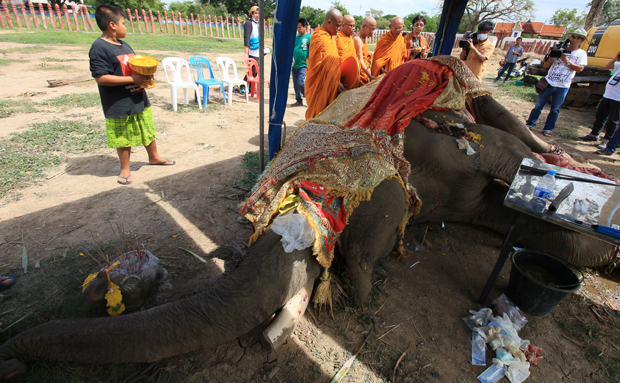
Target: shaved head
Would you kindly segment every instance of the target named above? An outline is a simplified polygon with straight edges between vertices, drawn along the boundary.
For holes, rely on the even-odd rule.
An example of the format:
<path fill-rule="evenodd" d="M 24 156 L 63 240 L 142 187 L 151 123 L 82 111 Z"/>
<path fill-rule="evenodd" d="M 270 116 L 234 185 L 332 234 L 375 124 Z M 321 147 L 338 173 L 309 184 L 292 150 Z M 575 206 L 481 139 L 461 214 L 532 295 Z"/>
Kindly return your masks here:
<path fill-rule="evenodd" d="M 334 8 L 327 12 L 325 18 L 323 25 L 324 29 L 333 36 L 336 35 L 343 23 L 343 18 L 342 14 L 338 9 Z"/>
<path fill-rule="evenodd" d="M 355 19 L 353 16 L 349 15 L 345 15 L 343 18 L 342 33 L 349 37 L 352 37 L 355 33 Z"/>
<path fill-rule="evenodd" d="M 389 28 L 391 33 L 395 37 L 403 31 L 404 27 L 404 22 L 403 18 L 399 17 L 394 17 L 391 21 Z"/>
<path fill-rule="evenodd" d="M 363 19 L 362 24 L 363 26 L 367 26 L 371 28 L 375 28 L 376 26 L 376 21 L 373 16 L 368 16 Z"/>

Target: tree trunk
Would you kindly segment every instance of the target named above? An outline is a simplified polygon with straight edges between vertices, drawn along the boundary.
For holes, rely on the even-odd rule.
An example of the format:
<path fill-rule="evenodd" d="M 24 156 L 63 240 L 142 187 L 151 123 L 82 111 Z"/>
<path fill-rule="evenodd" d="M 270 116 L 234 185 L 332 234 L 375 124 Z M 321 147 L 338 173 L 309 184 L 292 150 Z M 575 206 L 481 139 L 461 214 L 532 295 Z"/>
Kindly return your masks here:
<path fill-rule="evenodd" d="M 587 31 L 591 28 L 597 25 L 602 15 L 602 11 L 605 4 L 607 0 L 592 0 L 590 9 L 585 22 L 585 30 Z"/>

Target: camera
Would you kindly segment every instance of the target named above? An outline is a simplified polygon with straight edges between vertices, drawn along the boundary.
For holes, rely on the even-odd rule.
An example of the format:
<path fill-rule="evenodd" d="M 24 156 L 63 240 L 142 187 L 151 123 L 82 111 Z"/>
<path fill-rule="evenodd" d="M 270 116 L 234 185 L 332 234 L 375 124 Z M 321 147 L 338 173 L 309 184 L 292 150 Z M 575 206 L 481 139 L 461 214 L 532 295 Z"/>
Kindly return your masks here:
<path fill-rule="evenodd" d="M 565 54 L 569 54 L 572 52 L 569 48 L 570 43 L 570 39 L 566 39 L 566 40 L 560 42 L 556 44 L 552 47 L 550 52 L 548 56 L 552 58 L 560 58 L 563 53 Z"/>
<path fill-rule="evenodd" d="M 467 31 L 464 36 L 463 38 L 464 39 L 459 41 L 459 47 L 465 49 L 469 49 L 470 47 L 470 43 L 466 40 L 471 39 L 472 39 L 473 44 L 476 45 L 479 43 L 478 35 L 478 31 L 473 33 L 471 31 Z"/>

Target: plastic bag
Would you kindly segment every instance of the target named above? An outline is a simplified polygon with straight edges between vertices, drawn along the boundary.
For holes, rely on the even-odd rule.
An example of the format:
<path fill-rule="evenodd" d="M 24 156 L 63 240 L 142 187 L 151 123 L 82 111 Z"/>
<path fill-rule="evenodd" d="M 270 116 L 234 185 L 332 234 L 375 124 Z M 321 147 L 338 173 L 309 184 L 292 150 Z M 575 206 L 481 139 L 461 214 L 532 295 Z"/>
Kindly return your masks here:
<path fill-rule="evenodd" d="M 525 325 L 527 323 L 527 319 L 524 313 L 523 313 L 504 293 L 497 298 L 493 302 L 495 306 L 493 311 L 495 316 L 503 316 L 503 313 L 507 315 L 514 328 L 517 332 L 521 330 Z"/>
<path fill-rule="evenodd" d="M 481 374 L 477 378 L 480 382 L 485 383 L 496 383 L 500 380 L 505 376 L 505 366 L 498 366 L 497 364 L 493 364 Z"/>
<path fill-rule="evenodd" d="M 307 222 L 305 216 L 301 214 L 288 214 L 278 216 L 271 225 L 271 229 L 277 234 L 282 236 L 281 242 L 282 241 L 285 252 L 289 253 L 295 250 L 302 250 L 312 246 L 315 236 L 314 231 Z"/>
<path fill-rule="evenodd" d="M 472 148 L 467 140 L 462 138 L 457 138 L 456 141 L 459 149 L 466 149 L 466 153 L 467 155 L 471 155 L 475 154 L 475 150 Z"/>
<path fill-rule="evenodd" d="M 505 372 L 505 376 L 509 379 L 511 383 L 521 383 L 529 377 L 530 373 L 529 369 L 530 365 L 528 362 L 516 362 L 509 365 Z"/>
<path fill-rule="evenodd" d="M 486 348 L 487 350 L 486 344 L 482 338 L 478 333 L 474 332 L 472 335 L 472 365 L 482 366 L 486 366 Z"/>

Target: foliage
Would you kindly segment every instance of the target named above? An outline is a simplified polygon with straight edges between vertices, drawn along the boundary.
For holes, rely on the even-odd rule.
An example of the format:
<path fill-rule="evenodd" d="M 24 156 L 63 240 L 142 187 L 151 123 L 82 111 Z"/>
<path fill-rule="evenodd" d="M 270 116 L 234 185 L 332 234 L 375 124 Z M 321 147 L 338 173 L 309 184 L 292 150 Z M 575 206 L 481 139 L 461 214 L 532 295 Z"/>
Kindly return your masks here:
<path fill-rule="evenodd" d="M 464 15 L 459 26 L 459 32 L 470 31 L 474 31 L 479 23 L 483 21 L 514 21 L 525 20 L 533 18 L 536 9 L 533 0 L 470 0 L 467 5 Z M 439 9 L 443 9 L 443 0 L 439 4 Z"/>
<path fill-rule="evenodd" d="M 176 1 L 168 3 L 168 10 L 173 11 L 178 14 L 180 12 L 183 16 L 185 18 L 189 17 L 190 14 L 199 15 L 204 15 L 219 16 L 226 17 L 228 13 L 226 7 L 222 5 L 216 6 L 209 4 L 202 5 L 191 1 Z"/>
<path fill-rule="evenodd" d="M 348 15 L 350 14 L 348 10 L 346 9 L 345 4 L 342 3 L 338 0 L 337 0 L 333 2 L 330 7 L 330 10 L 335 8 L 336 9 L 337 9 L 341 12 L 344 17 L 344 15 Z"/>
<path fill-rule="evenodd" d="M 315 28 L 323 24 L 326 12 L 321 9 L 317 9 L 309 6 L 303 6 L 300 13 L 300 17 L 304 17 L 312 28 Z"/>
<path fill-rule="evenodd" d="M 550 20 L 550 23 L 557 27 L 562 26 L 566 26 L 566 34 L 575 30 L 582 27 L 586 17 L 586 12 L 584 11 L 579 12 L 576 8 L 571 9 L 559 8 L 553 15 Z"/>
<path fill-rule="evenodd" d="M 369 8 L 371 9 L 364 14 L 367 16 L 371 16 L 376 19 L 382 18 L 384 14 L 384 12 L 380 10 L 376 10 L 372 8 Z"/>
<path fill-rule="evenodd" d="M 391 22 L 389 19 L 382 17 L 380 18 L 376 18 L 377 25 L 377 29 L 389 29 L 389 26 Z"/>
<path fill-rule="evenodd" d="M 245 190 L 251 190 L 257 182 L 260 175 L 260 166 L 259 159 L 260 161 L 260 156 L 258 152 L 246 152 L 242 160 L 241 166 L 247 170 L 240 179 L 234 181 L 229 185 L 235 188 L 239 188 Z M 265 157 L 264 161 L 265 167 L 268 162 L 268 153 L 265 153 Z"/>
<path fill-rule="evenodd" d="M 620 18 L 620 0 L 607 0 L 604 5 L 601 13 L 601 17 L 599 21 L 598 25 L 608 25 L 615 20 Z M 590 3 L 587 5 L 589 6 L 592 4 Z"/>
<path fill-rule="evenodd" d="M 90 5 L 94 8 L 89 9 L 94 12 L 97 6 L 107 4 L 116 6 L 124 10 L 128 8 L 132 10 L 136 9 L 140 10 L 143 9 L 148 12 L 148 10 L 157 11 L 163 11 L 166 4 L 159 0 L 84 0 L 85 5 Z"/>
<path fill-rule="evenodd" d="M 257 0 L 223 0 L 213 3 L 225 6 L 230 14 L 237 15 L 244 15 L 248 17 L 250 8 L 258 4 Z M 265 18 L 272 14 L 275 9 L 275 0 L 265 0 L 264 4 Z M 211 4 L 210 0 L 201 0 L 202 4 Z"/>

